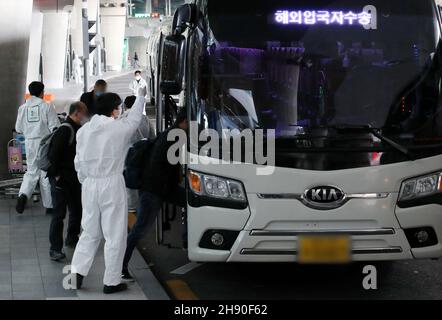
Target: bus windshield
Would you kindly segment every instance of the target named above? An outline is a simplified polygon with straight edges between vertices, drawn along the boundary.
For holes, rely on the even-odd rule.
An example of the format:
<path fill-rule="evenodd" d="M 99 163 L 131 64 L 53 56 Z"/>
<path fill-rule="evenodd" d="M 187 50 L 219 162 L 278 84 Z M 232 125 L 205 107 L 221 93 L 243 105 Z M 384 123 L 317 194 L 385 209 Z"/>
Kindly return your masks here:
<path fill-rule="evenodd" d="M 245 0 L 209 0 L 206 5 L 208 34 L 205 67 L 200 70 L 207 82 L 204 86 L 208 98 L 206 107 L 217 110 L 221 121 L 216 121 L 217 125 L 229 128 L 275 128 L 278 136 L 293 135 L 313 127 L 341 125 L 369 125 L 376 128 L 400 127 L 404 130 L 413 130 L 420 127 L 438 111 L 439 89 L 440 78 L 436 79 L 431 72 L 435 65 L 435 57 L 438 53 L 439 27 L 433 2 L 429 0 L 329 0 L 267 1 Z"/>
<path fill-rule="evenodd" d="M 317 135 L 319 129 L 352 126 L 365 126 L 378 129 L 398 143 L 410 147 L 422 144 L 442 144 L 441 69 L 442 55 L 439 47 L 440 29 L 437 8 L 433 0 L 278 0 L 268 1 L 246 0 L 200 0 L 202 17 L 192 57 L 193 79 L 191 98 L 200 126 L 220 131 L 226 129 L 238 132 L 248 129 L 274 129 L 278 140 L 295 139 Z M 360 139 L 360 135 L 343 146 L 351 149 L 386 146 L 372 135 L 368 140 Z M 330 129 L 319 133 L 329 139 L 343 137 Z M 310 140 L 307 145 L 311 147 L 328 145 Z M 431 155 L 440 154 L 441 148 L 432 150 Z M 349 142 L 349 135 L 343 136 Z M 331 149 L 336 144 L 328 144 Z M 429 155 L 422 152 L 421 157 Z"/>

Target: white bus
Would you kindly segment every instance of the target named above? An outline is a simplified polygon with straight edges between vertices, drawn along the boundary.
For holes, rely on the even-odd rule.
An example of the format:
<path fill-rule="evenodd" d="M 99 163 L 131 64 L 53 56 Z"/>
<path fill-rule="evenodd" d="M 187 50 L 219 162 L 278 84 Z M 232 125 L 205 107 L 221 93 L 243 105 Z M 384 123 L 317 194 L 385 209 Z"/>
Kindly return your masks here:
<path fill-rule="evenodd" d="M 364 261 L 440 258 L 442 253 L 442 63 L 440 14 L 434 0 L 197 0 L 176 12 L 172 36 L 167 37 L 162 45 L 161 88 L 163 95 L 173 95 L 183 92 L 190 118 L 198 123 L 199 130 L 210 128 L 220 133 L 224 130 L 275 129 L 275 173 L 265 176 L 257 176 L 258 165 L 253 161 L 225 165 L 187 164 L 188 218 L 188 251 L 190 260 L 201 262 L 270 262 L 337 263 Z"/>

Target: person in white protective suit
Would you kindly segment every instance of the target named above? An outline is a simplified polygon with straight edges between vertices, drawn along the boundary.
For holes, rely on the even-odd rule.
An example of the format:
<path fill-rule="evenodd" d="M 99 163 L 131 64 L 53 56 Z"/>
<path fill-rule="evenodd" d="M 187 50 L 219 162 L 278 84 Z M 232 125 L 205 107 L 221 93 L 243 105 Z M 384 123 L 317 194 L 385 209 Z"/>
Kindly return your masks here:
<path fill-rule="evenodd" d="M 147 84 L 146 79 L 142 78 L 142 74 L 140 70 L 136 71 L 134 75 L 135 77 L 132 82 L 131 82 L 129 87 L 132 92 L 134 96 L 138 96 L 145 97 L 147 96 Z"/>
<path fill-rule="evenodd" d="M 82 62 L 78 55 L 74 54 L 74 58 L 72 63 L 73 75 L 73 76 L 75 83 L 79 84 L 82 83 Z"/>
<path fill-rule="evenodd" d="M 40 170 L 37 165 L 37 155 L 41 139 L 52 132 L 56 128 L 61 125 L 54 107 L 43 100 L 44 94 L 44 84 L 40 82 L 32 82 L 28 87 L 31 97 L 27 100 L 25 104 L 19 107 L 18 115 L 15 127 L 16 131 L 23 134 L 25 138 L 25 143 L 27 170 L 23 178 L 17 202 L 16 210 L 20 215 L 24 212 L 27 201 L 33 194 L 37 184 L 40 182 L 40 189 L 42 201 L 47 213 L 51 213 L 52 207 L 51 189 L 49 179 L 46 177 L 47 173 Z"/>
<path fill-rule="evenodd" d="M 138 70 L 134 73 L 135 78 L 133 80 L 130 84 L 129 87 L 135 97 L 147 97 L 147 92 L 148 88 L 147 87 L 148 85 L 146 81 L 142 76 L 142 72 Z M 144 107 L 143 110 L 143 114 L 146 115 L 146 112 Z"/>
<path fill-rule="evenodd" d="M 140 125 L 142 118 L 145 101 L 144 97 L 138 97 L 134 106 L 127 117 L 119 119 L 122 101 L 118 95 L 113 93 L 106 93 L 97 99 L 97 114 L 77 132 L 77 148 L 75 160 L 75 166 L 79 179 L 82 184 L 82 201 L 83 205 L 82 232 L 72 260 L 72 274 L 77 284 L 72 286 L 81 289 L 83 278 L 87 276 L 103 236 L 105 240 L 104 254 L 105 262 L 104 286 L 103 293 L 108 294 L 125 290 L 127 287 L 125 283 L 121 283 L 121 267 L 126 247 L 128 215 L 128 208 L 125 181 L 123 175 L 125 157 L 130 146 L 129 142 Z"/>

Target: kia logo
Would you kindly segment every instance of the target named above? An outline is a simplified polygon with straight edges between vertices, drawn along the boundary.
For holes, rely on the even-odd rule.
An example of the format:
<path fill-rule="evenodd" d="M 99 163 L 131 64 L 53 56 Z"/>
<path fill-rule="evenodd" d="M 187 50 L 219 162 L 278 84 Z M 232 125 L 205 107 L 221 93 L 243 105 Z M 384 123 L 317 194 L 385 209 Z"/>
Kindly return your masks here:
<path fill-rule="evenodd" d="M 344 204 L 345 197 L 345 193 L 337 187 L 329 186 L 318 186 L 306 190 L 302 198 L 302 199 L 307 206 L 319 209 L 332 209 L 337 208 Z"/>

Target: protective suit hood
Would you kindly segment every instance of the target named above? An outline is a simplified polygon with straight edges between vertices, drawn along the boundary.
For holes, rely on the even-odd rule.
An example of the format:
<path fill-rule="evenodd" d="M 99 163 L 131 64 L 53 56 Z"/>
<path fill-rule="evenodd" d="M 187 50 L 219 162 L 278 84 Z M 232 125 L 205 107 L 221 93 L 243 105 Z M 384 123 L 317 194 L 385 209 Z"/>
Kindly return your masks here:
<path fill-rule="evenodd" d="M 45 101 L 44 100 L 40 98 L 35 96 L 31 96 L 26 102 L 25 105 L 29 107 L 40 105 L 40 104 Z"/>
<path fill-rule="evenodd" d="M 94 115 L 90 121 L 86 124 L 91 132 L 101 131 L 111 123 L 112 123 L 116 120 L 113 118 L 101 115 Z"/>

